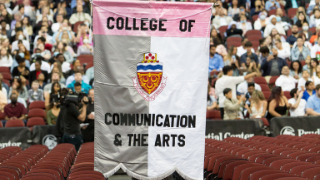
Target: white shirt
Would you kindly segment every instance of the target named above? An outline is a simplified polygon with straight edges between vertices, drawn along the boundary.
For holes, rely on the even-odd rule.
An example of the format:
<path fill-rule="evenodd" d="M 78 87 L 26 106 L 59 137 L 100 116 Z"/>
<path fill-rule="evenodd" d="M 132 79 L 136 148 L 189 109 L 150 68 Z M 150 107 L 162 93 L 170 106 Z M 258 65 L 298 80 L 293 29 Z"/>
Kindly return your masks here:
<path fill-rule="evenodd" d="M 239 46 L 241 47 L 237 47 L 237 56 L 242 57 L 240 56 L 244 54 L 247 53 L 247 50 L 242 47 L 244 46 Z M 254 53 L 255 53 L 253 48 L 250 50 Z"/>
<path fill-rule="evenodd" d="M 315 44 L 311 49 L 310 54 L 311 58 L 316 58 L 316 54 L 319 50 L 320 52 L 320 46 L 317 44 Z"/>
<path fill-rule="evenodd" d="M 46 71 L 49 73 L 51 72 L 51 68 L 48 62 L 44 61 L 42 61 L 41 66 L 41 70 Z M 35 70 L 35 63 L 33 63 L 30 67 L 30 72 Z"/>
<path fill-rule="evenodd" d="M 277 47 L 278 51 L 278 57 L 282 58 L 283 59 L 289 58 L 291 54 L 290 55 L 291 52 L 289 47 L 289 49 L 285 48 L 282 47 L 282 50 L 279 50 Z"/>
<path fill-rule="evenodd" d="M 60 27 L 60 23 L 53 23 L 51 27 L 51 28 L 54 33 L 58 32 Z"/>
<path fill-rule="evenodd" d="M 301 91 L 301 86 L 304 87 L 305 90 L 305 83 L 307 82 L 304 78 L 300 78 L 298 82 L 298 90 Z M 313 83 L 313 79 L 309 78 L 308 77 L 308 81 L 312 81 Z"/>
<path fill-rule="evenodd" d="M 13 42 L 12 45 L 12 52 L 14 52 L 14 50 L 19 50 L 18 44 L 18 40 L 17 40 Z M 22 41 L 22 42 L 25 47 L 29 52 L 30 50 L 30 45 L 29 41 L 23 40 Z"/>
<path fill-rule="evenodd" d="M 61 65 L 62 72 L 64 73 L 68 72 L 71 68 L 70 67 L 70 63 L 66 62 L 62 62 L 64 63 Z M 54 66 L 52 63 L 51 68 L 51 72 Z"/>
<path fill-rule="evenodd" d="M 304 116 L 305 114 L 306 104 L 306 100 L 302 99 L 301 99 L 299 104 L 297 108 L 295 109 L 290 108 L 290 115 L 291 117 Z M 288 100 L 288 103 L 292 105 L 294 105 L 296 102 L 297 101 L 293 98 L 292 98 Z"/>
<path fill-rule="evenodd" d="M 320 84 L 320 78 L 317 76 L 312 76 L 314 77 L 314 81 L 313 81 L 315 86 L 319 84 Z"/>
<path fill-rule="evenodd" d="M 272 29 L 276 28 L 279 34 L 286 35 L 285 31 L 281 23 L 276 23 L 276 25 L 274 25 L 270 23 L 270 24 L 267 25 L 264 31 L 264 38 L 268 37 L 270 34 L 272 30 Z"/>
<path fill-rule="evenodd" d="M 10 54 L 9 57 L 7 56 L 2 57 L 0 60 L 0 67 L 11 67 L 13 63 L 13 60 Z"/>
<path fill-rule="evenodd" d="M 244 76 L 237 76 L 239 77 L 229 76 L 224 75 L 216 81 L 216 89 L 215 91 L 216 95 L 219 99 L 219 107 L 223 108 L 224 106 L 225 97 L 223 93 L 223 90 L 226 88 L 230 88 L 232 91 L 232 98 L 236 98 L 236 85 L 244 81 Z"/>
<path fill-rule="evenodd" d="M 241 83 L 237 86 L 237 92 L 240 92 L 242 94 L 246 94 L 248 89 L 248 83 L 249 82 L 245 81 Z M 261 91 L 261 87 L 260 85 L 255 83 L 255 90 L 257 90 Z"/>
<path fill-rule="evenodd" d="M 220 17 L 220 27 L 223 26 L 224 26 L 228 25 L 226 21 L 225 17 Z"/>
<path fill-rule="evenodd" d="M 293 78 L 294 77 L 287 75 L 289 76 L 282 75 L 276 80 L 275 84 L 276 86 L 280 86 L 282 89 L 282 91 L 290 91 L 295 88 L 295 83 L 296 85 L 297 80 Z"/>
<path fill-rule="evenodd" d="M 54 42 L 54 38 L 48 34 L 47 33 L 45 39 L 47 40 L 45 41 L 51 44 L 55 43 Z M 35 38 L 34 43 L 34 49 L 38 48 L 37 47 L 37 41 L 40 36 L 38 34 Z"/>

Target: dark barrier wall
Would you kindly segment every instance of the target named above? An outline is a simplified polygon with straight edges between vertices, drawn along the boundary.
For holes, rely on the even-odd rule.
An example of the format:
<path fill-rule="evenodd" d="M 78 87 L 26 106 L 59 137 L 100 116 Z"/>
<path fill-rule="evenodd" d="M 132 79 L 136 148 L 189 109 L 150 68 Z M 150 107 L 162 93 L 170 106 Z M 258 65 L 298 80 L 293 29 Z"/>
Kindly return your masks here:
<path fill-rule="evenodd" d="M 32 131 L 27 127 L 18 127 L 4 128 L 0 128 L 0 149 L 1 149 L 8 146 L 18 146 L 22 148 L 23 149 L 25 149 L 31 145 L 36 144 L 42 144 L 47 146 L 50 150 L 54 148 L 58 143 L 58 139 L 56 136 L 56 127 L 54 126 L 47 125 L 45 126 L 34 126 Z"/>
<path fill-rule="evenodd" d="M 265 135 L 265 131 L 262 128 L 263 123 L 260 119 L 255 119 L 253 120 L 207 120 L 206 125 L 206 138 L 209 138 L 218 140 L 222 140 L 228 137 L 237 137 L 245 139 L 247 139 L 253 136 L 258 135 Z"/>
<path fill-rule="evenodd" d="M 272 118 L 270 124 L 270 130 L 272 134 L 274 137 L 280 135 L 290 135 L 301 136 L 305 134 L 320 134 L 320 117 L 318 116 L 310 116 L 308 117 L 294 117 L 296 118 L 288 117 L 280 117 Z"/>
<path fill-rule="evenodd" d="M 13 127 L 9 128 L 0 128 L 0 149 L 10 146 L 18 146 L 24 149 L 30 146 L 28 143 L 28 140 L 30 140 L 30 136 L 31 134 L 29 128 L 25 127 Z"/>

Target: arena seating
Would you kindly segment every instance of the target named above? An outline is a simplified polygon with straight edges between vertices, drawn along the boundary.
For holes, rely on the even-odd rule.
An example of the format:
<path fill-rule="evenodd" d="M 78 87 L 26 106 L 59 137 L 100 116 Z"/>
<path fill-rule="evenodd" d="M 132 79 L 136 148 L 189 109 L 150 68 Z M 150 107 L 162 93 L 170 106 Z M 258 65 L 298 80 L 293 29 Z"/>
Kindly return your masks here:
<path fill-rule="evenodd" d="M 281 179 L 304 180 L 302 179 L 316 180 L 320 180 L 320 135 L 310 134 L 302 137 L 283 135 L 278 136 L 275 138 L 263 136 L 254 136 L 248 140 L 232 137 L 219 141 L 211 139 L 206 139 L 205 159 L 204 164 L 205 175 L 208 179 L 212 179 L 216 178 L 226 180 L 260 180 Z"/>

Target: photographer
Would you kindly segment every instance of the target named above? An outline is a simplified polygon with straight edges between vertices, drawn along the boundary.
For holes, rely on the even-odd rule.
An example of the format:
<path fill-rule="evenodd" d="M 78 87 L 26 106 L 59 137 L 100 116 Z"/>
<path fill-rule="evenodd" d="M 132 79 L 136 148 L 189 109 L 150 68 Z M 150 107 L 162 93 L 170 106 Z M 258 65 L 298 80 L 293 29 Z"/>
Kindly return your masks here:
<path fill-rule="evenodd" d="M 88 142 L 94 142 L 94 120 L 95 116 L 94 111 L 94 89 L 90 89 L 89 92 L 88 96 L 89 98 L 89 103 L 87 107 L 87 116 L 85 122 L 86 123 L 90 124 L 89 125 L 82 128 L 83 139 L 85 143 Z M 90 99 L 91 97 L 91 101 Z"/>
<path fill-rule="evenodd" d="M 64 132 L 62 140 L 62 143 L 70 143 L 74 145 L 75 145 L 76 150 L 78 151 L 80 147 L 83 142 L 83 137 L 81 133 L 80 127 L 80 123 L 85 121 L 87 114 L 87 110 L 88 98 L 84 96 L 81 100 L 82 107 L 83 108 L 79 109 L 78 104 L 78 96 L 76 95 L 67 95 L 65 101 L 66 110 L 64 120 Z"/>

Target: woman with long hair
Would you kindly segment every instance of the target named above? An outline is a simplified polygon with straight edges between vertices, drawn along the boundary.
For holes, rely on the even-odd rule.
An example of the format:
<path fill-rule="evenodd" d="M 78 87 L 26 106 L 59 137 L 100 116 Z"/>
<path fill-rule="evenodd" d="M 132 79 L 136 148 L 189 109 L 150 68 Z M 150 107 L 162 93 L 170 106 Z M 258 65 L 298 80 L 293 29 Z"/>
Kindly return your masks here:
<path fill-rule="evenodd" d="M 281 87 L 277 86 L 273 88 L 270 96 L 268 100 L 269 104 L 268 107 L 268 111 L 267 118 L 269 122 L 273 117 L 278 117 L 285 116 L 287 111 L 290 107 L 287 99 L 284 95 Z"/>
<path fill-rule="evenodd" d="M 290 65 L 290 74 L 288 74 L 298 80 L 299 79 L 302 77 L 302 66 L 300 62 L 301 61 L 293 61 Z"/>
<path fill-rule="evenodd" d="M 12 90 L 17 90 L 19 94 L 19 97 L 25 100 L 26 102 L 28 99 L 28 91 L 25 85 L 24 87 L 22 81 L 20 77 L 14 77 L 12 84 L 12 86 L 10 88 L 9 93 L 9 97 L 11 96 Z"/>
<path fill-rule="evenodd" d="M 230 65 L 233 69 L 233 76 L 238 76 L 239 74 L 240 57 L 238 56 L 237 55 L 237 47 L 233 46 L 232 46 L 228 49 L 228 53 L 224 58 L 224 65 L 227 66 L 225 65 Z"/>
<path fill-rule="evenodd" d="M 24 55 L 24 57 L 25 59 L 30 61 L 30 52 L 26 49 L 24 45 L 22 44 L 23 45 L 19 45 L 19 49 L 18 54 L 21 53 L 25 54 Z"/>
<path fill-rule="evenodd" d="M 239 14 L 240 12 L 238 0 L 232 0 L 232 4 L 231 5 L 228 9 L 228 15 L 232 17 L 236 14 Z"/>
<path fill-rule="evenodd" d="M 53 102 L 50 103 L 50 108 L 48 109 L 51 109 L 47 111 L 47 115 L 46 117 L 48 125 L 56 125 L 56 121 L 60 112 L 60 98 L 56 98 L 58 97 L 56 95 L 55 98 L 54 97 Z"/>
<path fill-rule="evenodd" d="M 310 55 L 310 50 L 306 47 L 303 45 L 303 41 L 302 36 L 299 36 L 297 39 L 297 46 L 292 48 L 291 53 L 291 60 L 294 61 L 303 61 L 308 57 L 306 56 Z"/>
<path fill-rule="evenodd" d="M 316 74 L 316 69 L 319 64 L 319 62 L 315 59 L 311 59 L 310 63 L 310 67 L 309 72 L 310 70 L 310 76 L 315 76 Z"/>
<path fill-rule="evenodd" d="M 314 76 L 312 76 L 313 81 L 315 86 L 318 86 L 316 85 L 320 84 L 320 65 L 317 65 L 316 70 L 316 72 Z"/>
<path fill-rule="evenodd" d="M 4 48 L 1 48 L 0 53 L 0 67 L 11 67 L 13 63 L 13 60 L 11 56 L 8 51 Z"/>
<path fill-rule="evenodd" d="M 63 54 L 67 62 L 72 63 L 73 61 L 73 57 L 70 52 L 65 48 L 67 48 L 67 44 L 66 44 L 61 41 L 59 41 L 56 46 L 55 49 L 58 50 L 59 53 Z"/>
<path fill-rule="evenodd" d="M 49 93 L 45 93 L 45 105 L 47 112 L 50 108 L 50 105 L 53 101 L 54 97 L 59 97 L 60 99 L 61 91 L 61 87 L 59 83 L 60 82 L 54 82 L 53 84 L 52 82 L 51 92 Z"/>
<path fill-rule="evenodd" d="M 254 90 L 251 97 L 251 104 L 249 108 L 247 104 L 246 103 L 245 108 L 249 110 L 250 116 L 250 118 L 261 118 L 265 117 L 267 106 L 267 102 L 262 92 L 258 90 Z"/>
<path fill-rule="evenodd" d="M 26 29 L 28 33 L 29 36 L 32 36 L 33 34 L 33 27 L 30 25 L 30 21 L 28 17 L 24 17 L 21 22 L 23 29 Z"/>
<path fill-rule="evenodd" d="M 264 11 L 263 11 L 259 13 L 259 17 L 254 23 L 254 28 L 255 30 L 259 30 L 264 31 L 264 30 L 267 25 L 269 21 L 268 14 L 265 9 Z"/>

